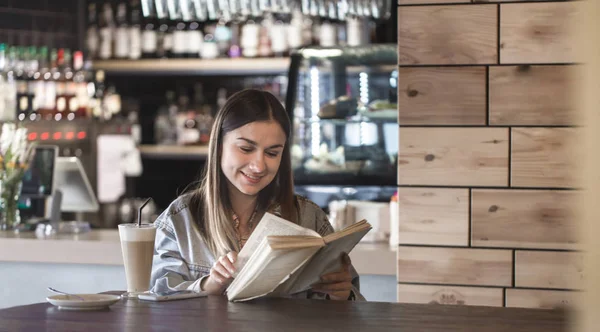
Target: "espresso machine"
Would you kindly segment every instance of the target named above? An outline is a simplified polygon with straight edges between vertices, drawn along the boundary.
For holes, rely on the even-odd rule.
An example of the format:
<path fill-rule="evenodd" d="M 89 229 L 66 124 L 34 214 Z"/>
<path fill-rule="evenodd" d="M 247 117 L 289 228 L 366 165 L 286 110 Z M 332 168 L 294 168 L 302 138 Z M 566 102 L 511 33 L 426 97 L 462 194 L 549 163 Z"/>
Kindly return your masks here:
<path fill-rule="evenodd" d="M 28 139 L 42 145 L 53 145 L 58 147 L 58 157 L 77 157 L 80 161 L 89 180 L 91 186 L 96 194 L 98 193 L 98 151 L 97 140 L 102 135 L 131 135 L 131 123 L 124 119 L 115 118 L 105 122 L 89 119 L 66 121 L 25 121 L 20 123 L 28 129 Z M 137 201 L 126 197 L 132 192 L 133 181 L 127 181 L 127 188 L 124 197 L 116 202 L 108 203 L 100 203 L 99 212 L 88 212 L 82 213 L 77 216 L 71 216 L 73 220 L 81 218 L 90 223 L 92 228 L 114 228 L 123 220 L 130 220 L 130 210 L 135 208 Z M 143 210 L 152 210 L 150 205 Z"/>

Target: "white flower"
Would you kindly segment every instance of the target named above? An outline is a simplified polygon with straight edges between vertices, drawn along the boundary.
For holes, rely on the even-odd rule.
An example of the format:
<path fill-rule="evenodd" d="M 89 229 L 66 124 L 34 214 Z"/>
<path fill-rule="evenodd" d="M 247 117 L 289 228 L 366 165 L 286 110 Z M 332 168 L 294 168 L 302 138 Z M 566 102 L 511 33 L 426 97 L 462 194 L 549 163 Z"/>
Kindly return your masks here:
<path fill-rule="evenodd" d="M 17 129 L 12 140 L 12 145 L 11 149 L 12 153 L 12 160 L 16 162 L 21 161 L 25 154 L 27 147 L 27 129 L 22 127 Z"/>
<path fill-rule="evenodd" d="M 10 147 L 12 143 L 16 127 L 14 123 L 4 123 L 2 126 L 2 131 L 0 135 L 0 154 L 5 155 Z"/>

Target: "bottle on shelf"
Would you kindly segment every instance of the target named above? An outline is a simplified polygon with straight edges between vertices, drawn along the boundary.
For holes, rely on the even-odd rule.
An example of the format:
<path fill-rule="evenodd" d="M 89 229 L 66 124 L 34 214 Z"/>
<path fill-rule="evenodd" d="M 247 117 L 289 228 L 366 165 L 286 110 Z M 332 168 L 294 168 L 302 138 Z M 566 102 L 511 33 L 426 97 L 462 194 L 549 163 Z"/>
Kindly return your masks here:
<path fill-rule="evenodd" d="M 54 112 L 53 116 L 55 121 L 60 121 L 66 118 L 67 111 L 69 106 L 68 102 L 70 98 L 67 91 L 67 80 L 66 76 L 70 69 L 65 64 L 65 50 L 61 48 L 57 52 L 57 63 L 58 67 L 56 83 L 56 99 Z"/>
<path fill-rule="evenodd" d="M 7 45 L 3 43 L 0 43 L 0 121 L 9 121 L 14 118 L 15 110 L 10 108 L 11 106 L 8 101 L 8 94 L 12 92 L 9 87 L 8 64 Z"/>
<path fill-rule="evenodd" d="M 178 106 L 175 102 L 175 94 L 172 90 L 168 90 L 165 97 L 166 103 L 159 107 L 154 125 L 154 136 L 156 144 L 163 145 L 173 145 L 177 144 L 177 134 L 178 130 L 177 125 L 177 115 L 179 112 Z"/>
<path fill-rule="evenodd" d="M 105 72 L 102 70 L 97 70 L 94 76 L 93 87 L 93 94 L 90 101 L 91 101 L 92 117 L 101 121 L 103 121 L 105 112 L 104 107 L 105 85 Z"/>
<path fill-rule="evenodd" d="M 28 60 L 28 52 L 25 47 L 16 47 L 15 78 L 16 78 L 17 94 L 16 96 L 17 100 L 17 104 L 16 115 L 18 120 L 22 121 L 26 119 L 32 111 L 31 106 L 31 96 L 28 88 L 29 82 L 27 72 L 29 68 L 27 58 Z"/>
<path fill-rule="evenodd" d="M 98 54 L 99 58 L 104 60 L 109 59 L 113 57 L 113 41 L 114 19 L 113 10 L 112 6 L 110 2 L 104 2 L 102 6 L 102 10 L 99 19 L 99 28 L 100 42 Z"/>
<path fill-rule="evenodd" d="M 290 51 L 298 49 L 303 46 L 316 45 L 324 47 L 365 45 L 374 39 L 375 21 L 365 16 L 359 16 L 354 8 L 343 9 L 343 4 L 326 3 L 316 6 L 310 5 L 308 0 L 299 4 L 273 1 L 155 0 L 88 0 L 88 24 L 86 50 L 91 58 L 110 59 L 168 58 L 201 58 L 210 59 L 218 57 L 287 57 Z"/>
<path fill-rule="evenodd" d="M 216 25 L 214 29 L 214 39 L 216 43 L 218 55 L 217 57 L 227 57 L 231 44 L 232 33 L 231 30 L 230 23 L 221 18 Z"/>
<path fill-rule="evenodd" d="M 42 117 L 39 111 L 42 107 L 45 101 L 45 82 L 44 77 L 49 73 L 48 58 L 48 48 L 44 46 L 39 48 L 36 59 L 37 63 L 33 61 L 32 66 L 36 69 L 33 75 L 33 80 L 31 84 L 30 90 L 33 91 L 32 109 L 36 112 L 36 119 L 41 119 Z"/>
<path fill-rule="evenodd" d="M 154 3 L 152 0 L 141 0 L 143 16 L 142 24 L 143 28 L 141 46 L 142 58 L 157 58 L 157 47 L 156 14 Z"/>
<path fill-rule="evenodd" d="M 202 45 L 201 54 L 201 58 L 206 59 L 214 59 L 218 57 L 219 57 L 219 51 L 216 40 L 215 41 L 214 33 L 207 31 L 207 32 L 204 36 L 204 41 Z"/>
<path fill-rule="evenodd" d="M 217 91 L 217 100 L 216 102 L 217 110 L 221 110 L 225 104 L 227 100 L 227 90 L 224 88 L 219 88 Z"/>
<path fill-rule="evenodd" d="M 122 102 L 120 94 L 117 91 L 114 85 L 109 85 L 105 92 L 103 101 L 102 102 L 104 106 L 103 108 L 104 112 L 103 117 L 105 121 L 107 121 L 119 115 L 122 109 Z"/>
<path fill-rule="evenodd" d="M 136 108 L 130 110 L 128 114 L 127 113 L 127 118 L 130 125 L 131 131 L 131 135 L 136 145 L 140 144 L 142 140 L 142 133 L 141 126 L 139 122 L 139 110 L 136 106 Z"/>
<path fill-rule="evenodd" d="M 361 45 L 365 43 L 364 36 L 364 24 L 363 19 L 355 16 L 350 16 L 346 18 L 347 46 L 357 46 Z"/>
<path fill-rule="evenodd" d="M 242 55 L 247 58 L 253 58 L 258 56 L 259 36 L 260 26 L 256 23 L 255 18 L 251 18 L 243 24 L 241 31 L 241 37 L 240 44 L 242 51 Z"/>
<path fill-rule="evenodd" d="M 86 35 L 86 51 L 89 58 L 94 59 L 98 59 L 98 53 L 100 41 L 98 22 L 97 9 L 97 3 L 94 1 L 89 1 L 87 9 L 88 11 L 88 25 Z"/>
<path fill-rule="evenodd" d="M 118 59 L 125 59 L 129 58 L 129 27 L 127 17 L 127 3 L 124 1 L 119 1 L 116 6 L 116 14 L 115 19 L 116 25 L 115 32 L 114 53 L 114 57 Z"/>
<path fill-rule="evenodd" d="M 136 60 L 141 58 L 142 51 L 141 48 L 141 31 L 142 17 L 140 4 L 140 0 L 130 0 L 129 7 L 129 36 L 128 34 L 129 42 L 129 59 Z"/>
<path fill-rule="evenodd" d="M 274 16 L 274 21 L 271 25 L 270 33 L 271 41 L 271 48 L 272 52 L 275 57 L 283 57 L 289 55 L 289 33 L 288 35 L 290 18 L 289 15 L 282 14 Z"/>
<path fill-rule="evenodd" d="M 272 46 L 271 33 L 273 25 L 274 24 L 272 15 L 267 13 L 260 23 L 259 34 L 258 57 L 270 57 L 273 55 Z"/>
<path fill-rule="evenodd" d="M 155 0 L 155 8 L 158 28 L 156 29 L 157 39 L 157 45 L 156 58 L 167 58 L 172 56 L 173 40 L 173 36 L 174 26 L 170 24 L 169 15 L 167 8 L 167 0 Z"/>
<path fill-rule="evenodd" d="M 77 83 L 75 80 L 76 68 L 71 65 L 75 65 L 72 54 L 70 49 L 65 49 L 65 67 L 64 74 L 66 82 L 66 92 L 67 112 L 63 116 L 69 121 L 75 120 L 80 107 L 79 102 L 80 99 L 77 98 Z M 77 66 L 81 67 L 82 65 L 78 61 Z"/>
<path fill-rule="evenodd" d="M 328 19 L 324 19 L 319 28 L 319 45 L 322 47 L 333 47 L 338 43 L 337 38 L 337 27 L 335 23 Z"/>
<path fill-rule="evenodd" d="M 75 87 L 75 98 L 77 102 L 77 107 L 75 111 L 75 118 L 80 119 L 89 118 L 89 107 L 88 84 L 86 81 L 86 73 L 84 70 L 84 65 L 83 54 L 80 50 L 73 53 L 73 68 L 74 70 L 73 83 Z"/>
<path fill-rule="evenodd" d="M 121 112 L 120 95 L 113 86 L 105 90 L 104 83 L 104 71 L 95 72 L 91 71 L 91 61 L 90 57 L 84 58 L 84 52 L 79 50 L 72 52 L 69 47 L 51 48 L 44 46 L 17 46 L 0 43 L 0 121 L 65 121 L 95 118 L 106 120 Z M 51 45 L 62 46 L 69 43 L 51 38 L 47 38 L 44 42 Z M 31 42 L 39 45 L 41 41 L 33 37 Z M 20 39 L 20 44 L 25 45 L 25 41 Z"/>
<path fill-rule="evenodd" d="M 231 41 L 227 56 L 228 55 L 229 58 L 237 58 L 241 57 L 240 36 L 240 29 L 241 29 L 240 25 L 237 21 L 233 21 L 231 25 Z"/>
<path fill-rule="evenodd" d="M 60 76 L 60 73 L 58 67 L 58 50 L 54 48 L 50 50 L 49 60 L 49 67 L 48 71 L 44 73 L 43 77 L 44 87 L 44 97 L 39 105 L 38 112 L 42 120 L 53 120 L 56 105 L 57 85 L 57 81 Z"/>
<path fill-rule="evenodd" d="M 196 115 L 196 120 L 197 126 L 199 133 L 199 137 L 198 144 L 207 144 L 209 143 L 213 120 L 212 110 L 211 106 L 207 104 L 205 100 L 204 89 L 202 83 L 195 83 L 193 89 L 194 90 L 193 97 L 193 101 L 192 108 Z"/>
<path fill-rule="evenodd" d="M 169 6 L 169 17 L 174 23 L 173 40 L 173 44 L 171 57 L 176 58 L 183 58 L 187 56 L 187 24 L 184 17 L 183 18 L 184 13 L 180 6 Z"/>
<path fill-rule="evenodd" d="M 30 120 L 39 120 L 37 112 L 36 86 L 36 82 L 35 77 L 40 75 L 39 70 L 39 61 L 37 47 L 33 46 L 28 46 L 30 47 L 26 47 L 26 57 L 25 61 L 27 66 L 26 75 L 28 98 L 29 108 L 29 116 Z"/>
<path fill-rule="evenodd" d="M 177 115 L 177 121 L 176 121 L 178 130 L 177 141 L 178 145 L 195 145 L 199 143 L 200 137 L 200 133 L 196 119 L 196 113 L 190 106 L 189 97 L 186 90 L 181 90 L 178 99 L 179 112 Z"/>
<path fill-rule="evenodd" d="M 13 120 L 16 118 L 17 102 L 17 86 L 15 74 L 16 54 L 16 48 L 7 46 L 6 50 L 5 79 L 4 94 L 4 98 L 6 114 L 6 120 Z"/>
<path fill-rule="evenodd" d="M 302 13 L 299 8 L 292 11 L 290 22 L 287 28 L 287 39 L 289 50 L 295 50 L 299 48 L 304 45 L 303 37 L 302 32 L 303 34 L 303 26 L 302 28 L 303 21 L 303 17 Z"/>
<path fill-rule="evenodd" d="M 187 36 L 187 58 L 199 58 L 204 38 L 204 35 L 202 31 L 202 26 L 199 20 L 191 13 L 190 16 L 190 21 L 188 25 Z"/>

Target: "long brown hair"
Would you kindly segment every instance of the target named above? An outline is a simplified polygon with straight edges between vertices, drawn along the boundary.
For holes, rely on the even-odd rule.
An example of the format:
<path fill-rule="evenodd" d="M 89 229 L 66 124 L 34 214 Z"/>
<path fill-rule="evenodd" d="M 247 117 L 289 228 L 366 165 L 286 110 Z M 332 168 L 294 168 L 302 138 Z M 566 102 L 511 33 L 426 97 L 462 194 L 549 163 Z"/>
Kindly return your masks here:
<path fill-rule="evenodd" d="M 217 114 L 212 128 L 207 161 L 200 184 L 192 193 L 191 202 L 192 211 L 196 211 L 196 220 L 201 234 L 213 254 L 219 256 L 233 250 L 239 251 L 236 233 L 232 220 L 232 210 L 226 178 L 220 167 L 221 163 L 223 140 L 224 135 L 229 132 L 252 122 L 274 120 L 280 125 L 286 136 L 286 142 L 283 149 L 280 165 L 277 174 L 270 184 L 260 191 L 258 195 L 257 210 L 262 213 L 268 210 L 271 205 L 276 204 L 280 206 L 282 217 L 295 223 L 298 219 L 294 193 L 290 151 L 291 129 L 290 120 L 283 106 L 271 93 L 254 89 L 246 89 L 232 95 Z"/>

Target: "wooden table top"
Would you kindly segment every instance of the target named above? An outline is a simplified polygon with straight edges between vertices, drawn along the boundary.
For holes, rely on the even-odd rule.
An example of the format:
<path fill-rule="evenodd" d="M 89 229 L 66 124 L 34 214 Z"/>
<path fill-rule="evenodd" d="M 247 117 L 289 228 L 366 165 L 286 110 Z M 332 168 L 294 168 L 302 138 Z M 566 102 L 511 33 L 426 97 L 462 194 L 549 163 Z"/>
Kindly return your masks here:
<path fill-rule="evenodd" d="M 506 332 L 556 332 L 568 330 L 569 315 L 568 311 L 485 307 L 413 304 L 285 299 L 261 299 L 244 303 L 231 303 L 221 296 L 208 297 L 164 302 L 149 302 L 134 300 L 122 300 L 103 311 L 88 311 L 76 312 L 60 310 L 47 302 L 0 310 L 0 331 L 40 331 L 44 330 L 77 331 L 190 331 L 194 330 L 213 331 L 327 331 L 335 330 L 366 331 L 448 332 L 453 331 Z"/>

